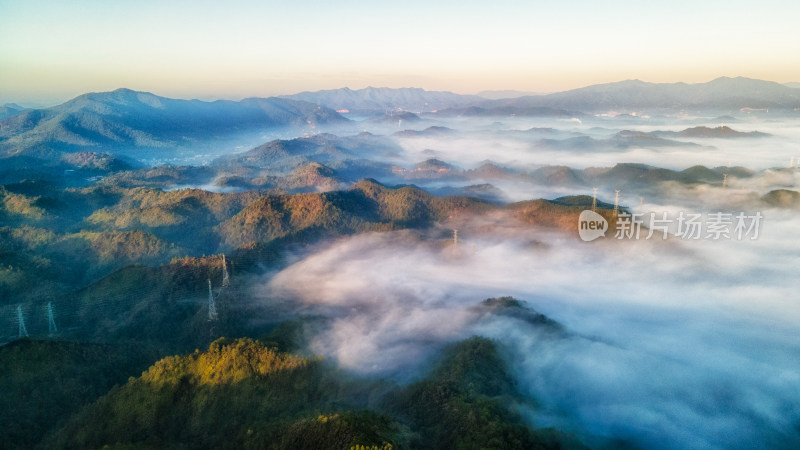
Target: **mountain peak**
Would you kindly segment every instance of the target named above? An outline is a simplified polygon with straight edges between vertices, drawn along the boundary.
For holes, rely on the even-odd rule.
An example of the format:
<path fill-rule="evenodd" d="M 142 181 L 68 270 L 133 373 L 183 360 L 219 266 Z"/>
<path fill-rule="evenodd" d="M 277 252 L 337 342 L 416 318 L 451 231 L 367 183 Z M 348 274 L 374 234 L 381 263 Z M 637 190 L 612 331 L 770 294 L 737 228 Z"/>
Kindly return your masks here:
<path fill-rule="evenodd" d="M 136 91 L 135 91 L 129 88 L 118 88 L 110 92 L 114 93 L 133 94 L 137 94 L 140 92 Z"/>

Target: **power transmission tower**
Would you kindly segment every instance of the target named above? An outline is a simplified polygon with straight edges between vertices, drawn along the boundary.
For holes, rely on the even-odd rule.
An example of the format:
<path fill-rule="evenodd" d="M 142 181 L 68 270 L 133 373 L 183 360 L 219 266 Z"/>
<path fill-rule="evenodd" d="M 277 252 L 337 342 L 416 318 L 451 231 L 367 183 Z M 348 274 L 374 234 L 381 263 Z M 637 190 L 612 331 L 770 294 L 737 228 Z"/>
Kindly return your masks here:
<path fill-rule="evenodd" d="M 23 312 L 22 311 L 21 305 L 17 305 L 16 312 L 17 310 L 18 326 L 19 324 L 18 333 L 18 337 L 22 338 L 23 337 L 28 337 L 29 335 L 25 325 Z"/>
<path fill-rule="evenodd" d="M 593 187 L 593 194 L 592 211 L 596 211 L 597 197 L 598 188 L 597 187 Z"/>
<path fill-rule="evenodd" d="M 213 295 L 211 280 L 209 278 L 208 283 L 209 290 L 208 305 L 208 321 L 216 321 L 218 317 L 215 302 Z"/>
<path fill-rule="evenodd" d="M 225 256 L 223 253 L 222 262 L 223 268 L 223 272 L 222 287 L 226 287 L 229 286 L 230 282 L 229 275 L 226 262 Z"/>
<path fill-rule="evenodd" d="M 47 302 L 48 325 L 48 336 L 52 336 L 57 333 L 57 328 L 54 319 L 54 313 L 53 309 L 52 302 Z"/>
<path fill-rule="evenodd" d="M 620 190 L 615 190 L 615 202 L 613 212 L 613 217 L 617 218 L 618 214 L 619 196 Z"/>

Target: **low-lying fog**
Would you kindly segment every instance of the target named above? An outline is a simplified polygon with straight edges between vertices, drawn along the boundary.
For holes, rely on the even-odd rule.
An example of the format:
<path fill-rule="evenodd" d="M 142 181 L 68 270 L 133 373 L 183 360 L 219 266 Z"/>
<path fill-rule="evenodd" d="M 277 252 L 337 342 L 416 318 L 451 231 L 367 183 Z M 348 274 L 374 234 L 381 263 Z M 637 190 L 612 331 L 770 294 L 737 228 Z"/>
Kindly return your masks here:
<path fill-rule="evenodd" d="M 681 240 L 617 241 L 610 237 L 585 244 L 573 235 L 501 226 L 491 232 L 461 231 L 458 252 L 440 240 L 419 239 L 407 233 L 370 234 L 343 239 L 299 260 L 255 288 L 268 307 L 276 298 L 297 300 L 299 312 L 328 315 L 333 321 L 312 340 L 311 349 L 358 373 L 404 380 L 413 379 L 425 366 L 426 358 L 447 342 L 478 334 L 496 339 L 512 349 L 509 362 L 523 392 L 537 398 L 541 408 L 530 415 L 537 426 L 553 425 L 601 436 L 621 436 L 649 448 L 740 448 L 785 447 L 800 444 L 800 345 L 800 304 L 797 300 L 800 241 L 793 238 L 800 223 L 797 213 L 772 209 L 764 211 L 758 240 Z M 563 324 L 570 335 L 555 338 L 524 322 L 507 316 L 482 316 L 476 305 L 485 298 L 510 295 Z"/>
<path fill-rule="evenodd" d="M 797 268 L 800 262 L 799 212 L 767 208 L 759 197 L 774 188 L 797 189 L 798 172 L 773 170 L 800 163 L 800 124 L 795 120 L 758 121 L 748 117 L 726 125 L 738 131 L 770 133 L 768 138 L 735 137 L 730 139 L 668 138 L 700 145 L 633 146 L 608 143 L 618 131 L 680 130 L 699 125 L 720 126 L 714 119 L 570 120 L 507 118 L 430 120 L 413 125 L 419 131 L 431 125 L 448 126 L 457 132 L 425 137 L 392 137 L 404 151 L 388 163 L 410 166 L 433 157 L 469 170 L 488 160 L 524 172 L 543 166 L 610 167 L 620 163 L 641 163 L 678 170 L 695 166 L 739 166 L 760 172 L 750 179 L 731 176 L 725 189 L 716 184 L 685 185 L 673 182 L 623 191 L 620 202 L 639 212 L 742 212 L 763 214 L 758 240 L 718 240 L 616 241 L 610 237 L 586 244 L 571 235 L 501 226 L 492 232 L 463 229 L 457 254 L 442 239 L 421 238 L 405 232 L 362 235 L 330 243 L 259 284 L 256 290 L 268 310 L 277 298 L 296 306 L 295 313 L 322 314 L 332 319 L 312 340 L 310 349 L 355 372 L 409 382 L 425 370 L 428 359 L 445 343 L 477 334 L 496 339 L 511 349 L 509 360 L 522 392 L 537 398 L 540 408 L 529 415 L 538 427 L 550 425 L 595 435 L 624 437 L 647 448 L 751 448 L 800 446 L 800 309 Z M 502 315 L 487 316 L 476 306 L 485 298 L 512 295 L 564 325 L 570 334 L 554 338 L 526 322 Z M 499 188 L 509 201 L 589 193 L 567 185 L 541 185 L 511 180 L 485 180 Z M 544 139 L 564 140 L 572 136 L 588 136 L 599 141 L 565 146 Z M 447 186 L 450 181 L 410 180 L 429 189 Z M 611 203 L 615 186 L 601 186 L 600 198 Z M 389 134 L 395 130 L 385 127 L 371 131 Z"/>
<path fill-rule="evenodd" d="M 788 166 L 792 157 L 796 162 L 800 155 L 800 124 L 795 120 L 768 122 L 750 121 L 739 123 L 723 123 L 710 120 L 679 124 L 650 124 L 644 119 L 635 123 L 609 120 L 603 121 L 588 121 L 582 124 L 552 119 L 545 120 L 505 119 L 501 122 L 487 124 L 483 121 L 461 121 L 440 123 L 460 131 L 452 136 L 395 138 L 406 150 L 409 162 L 417 162 L 430 158 L 432 153 L 442 160 L 455 162 L 464 168 L 473 168 L 488 159 L 498 163 L 521 167 L 532 167 L 550 165 L 563 165 L 581 169 L 589 167 L 609 167 L 621 162 L 640 163 L 677 170 L 681 170 L 696 165 L 704 165 L 708 167 L 729 166 L 742 166 L 755 170 Z M 583 135 L 602 141 L 623 130 L 648 132 L 655 131 L 679 131 L 699 125 L 711 127 L 728 126 L 736 131 L 745 132 L 757 131 L 772 135 L 764 138 L 737 137 L 728 139 L 708 138 L 664 138 L 680 142 L 699 144 L 695 146 L 652 146 L 645 144 L 628 148 L 619 148 L 612 145 L 577 145 L 573 148 L 561 148 L 556 145 L 548 145 L 544 140 L 562 140 Z M 525 131 L 537 128 L 558 130 L 557 132 Z"/>
<path fill-rule="evenodd" d="M 543 166 L 567 166 L 578 170 L 593 167 L 612 167 L 620 163 L 638 163 L 675 170 L 682 170 L 697 165 L 709 167 L 738 166 L 757 172 L 768 170 L 749 180 L 738 179 L 732 173 L 728 187 L 745 189 L 758 196 L 777 188 L 795 189 L 798 176 L 776 173 L 774 169 L 800 165 L 800 121 L 784 117 L 765 121 L 747 115 L 727 123 L 711 118 L 639 118 L 635 120 L 589 117 L 581 121 L 550 118 L 428 118 L 397 129 L 365 123 L 323 130 L 341 136 L 351 136 L 361 129 L 388 137 L 399 145 L 399 151 L 390 157 L 368 152 L 358 157 L 376 162 L 412 168 L 419 162 L 436 158 L 463 170 L 474 169 L 490 161 L 523 175 Z M 467 186 L 488 183 L 497 189 L 496 201 L 510 202 L 536 198 L 555 198 L 560 196 L 591 193 L 590 188 L 564 184 L 541 185 L 520 178 L 429 178 L 416 176 L 406 179 L 399 177 L 378 180 L 389 184 L 412 183 L 438 194 Z M 768 133 L 767 137 L 697 138 L 661 136 L 662 141 L 615 138 L 616 133 L 626 130 L 635 132 L 678 131 L 701 125 L 711 127 L 726 125 L 737 131 Z M 192 156 L 184 161 L 171 159 L 170 163 L 206 164 L 219 155 L 248 151 L 252 147 L 218 145 L 211 154 L 202 148 L 183 150 Z M 649 190 L 634 191 L 623 189 L 623 205 L 638 205 L 642 196 L 645 202 L 668 199 L 661 190 L 687 190 L 678 186 L 649 186 Z M 212 178 L 200 184 L 180 183 L 172 188 L 194 187 L 221 192 L 239 189 L 216 185 L 218 179 Z M 416 136 L 392 133 L 408 129 L 425 130 L 431 126 L 449 127 L 450 131 L 422 133 Z M 600 184 L 600 196 L 608 201 L 619 186 Z M 275 138 L 290 139 L 296 136 L 284 129 L 281 135 L 262 136 L 264 142 Z M 277 175 L 282 175 L 277 168 L 263 167 Z M 693 196 L 692 192 L 682 192 L 683 196 Z M 363 173 L 372 178 L 373 173 Z"/>

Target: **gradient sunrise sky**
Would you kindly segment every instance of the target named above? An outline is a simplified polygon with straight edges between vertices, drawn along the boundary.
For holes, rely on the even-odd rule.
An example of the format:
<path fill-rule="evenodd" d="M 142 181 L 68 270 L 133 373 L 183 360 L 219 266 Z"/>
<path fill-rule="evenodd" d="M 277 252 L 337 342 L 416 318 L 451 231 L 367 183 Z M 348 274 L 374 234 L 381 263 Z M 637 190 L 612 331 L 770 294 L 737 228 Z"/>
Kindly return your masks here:
<path fill-rule="evenodd" d="M 210 99 L 261 96 L 343 87 L 360 88 L 368 86 L 413 87 L 469 93 L 492 89 L 552 92 L 598 83 L 638 78 L 650 82 L 704 82 L 720 76 L 743 76 L 783 82 L 800 80 L 800 2 L 783 0 L 747 1 L 492 1 L 280 1 L 76 1 L 0 0 L 0 103 L 55 104 L 83 93 L 126 87 L 172 97 Z"/>

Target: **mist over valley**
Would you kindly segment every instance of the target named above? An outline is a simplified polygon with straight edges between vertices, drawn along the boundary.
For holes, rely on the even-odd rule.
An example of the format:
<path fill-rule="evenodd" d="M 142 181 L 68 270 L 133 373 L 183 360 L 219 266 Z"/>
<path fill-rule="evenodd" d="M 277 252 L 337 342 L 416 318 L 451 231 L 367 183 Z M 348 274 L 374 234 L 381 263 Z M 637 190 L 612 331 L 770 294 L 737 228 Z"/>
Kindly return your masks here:
<path fill-rule="evenodd" d="M 800 88 L 766 81 L 726 77 L 696 84 L 625 81 L 542 95 L 501 91 L 478 96 L 410 88 L 335 89 L 237 101 L 179 100 L 127 89 L 85 94 L 60 105 L 36 110 L 8 104 L 0 113 L 0 386 L 4 388 L 0 420 L 3 442 L 13 448 L 93 448 L 111 446 L 222 448 L 629 448 L 792 448 L 800 445 L 800 306 L 797 302 L 800 211 Z M 580 239 L 578 218 L 583 210 L 592 210 L 610 227 L 603 237 L 588 243 Z M 630 217 L 669 217 L 669 227 L 644 224 L 639 238 L 618 239 L 617 232 Z M 697 214 L 705 227 L 697 238 L 681 237 L 680 215 Z M 736 216 L 759 218 L 758 229 L 737 237 Z M 709 229 L 716 213 L 728 218 L 725 238 Z"/>

